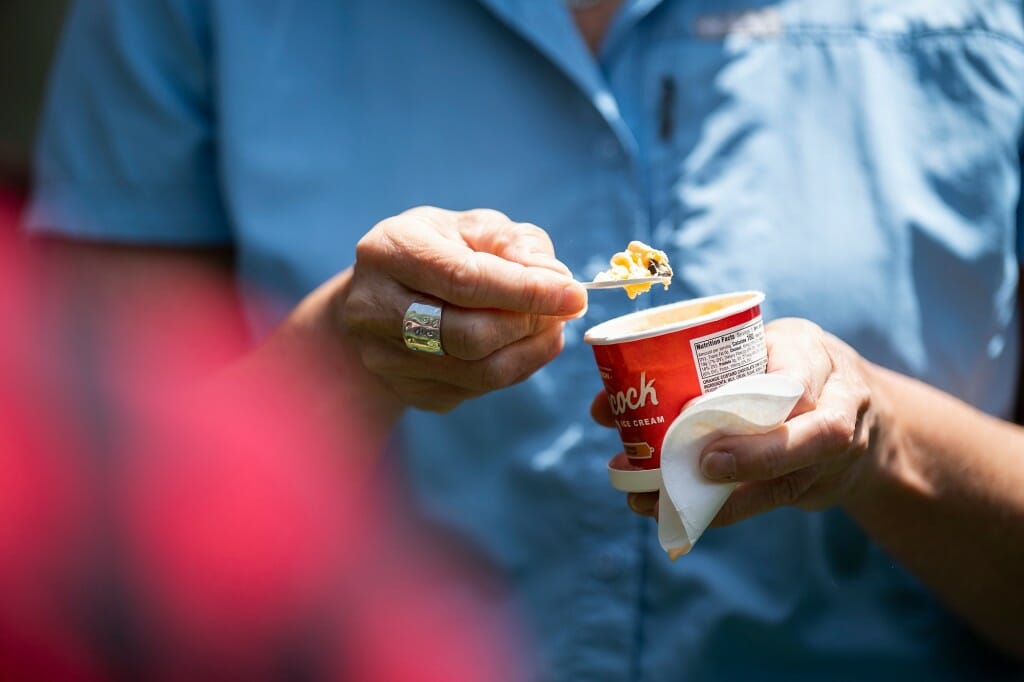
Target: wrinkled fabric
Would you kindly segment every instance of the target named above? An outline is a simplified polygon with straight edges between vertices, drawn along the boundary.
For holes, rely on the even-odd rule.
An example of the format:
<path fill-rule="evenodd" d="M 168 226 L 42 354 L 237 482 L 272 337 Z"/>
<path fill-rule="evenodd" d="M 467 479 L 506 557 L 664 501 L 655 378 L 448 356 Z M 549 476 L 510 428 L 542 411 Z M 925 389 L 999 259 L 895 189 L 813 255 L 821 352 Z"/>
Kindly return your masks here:
<path fill-rule="evenodd" d="M 616 435 L 591 423 L 587 407 L 601 384 L 582 335 L 587 326 L 637 308 L 731 290 L 765 290 L 764 317 L 805 316 L 846 341 L 872 361 L 919 378 L 998 416 L 1010 415 L 1020 360 L 1015 304 L 1024 243 L 1018 224 L 1021 125 L 1024 112 L 1024 14 L 1020 2 L 993 0 L 634 0 L 624 4 L 597 59 L 587 52 L 560 0 L 265 0 L 258 2 L 83 0 L 74 5 L 57 65 L 41 140 L 32 229 L 88 239 L 151 244 L 234 244 L 242 280 L 276 292 L 283 310 L 353 260 L 355 242 L 379 220 L 416 205 L 496 209 L 549 230 L 559 256 L 581 278 L 590 278 L 632 238 L 666 250 L 677 273 L 671 288 L 630 301 L 616 292 L 592 293 L 587 317 L 568 325 L 565 352 L 525 383 L 465 404 L 446 416 L 411 412 L 404 423 L 404 471 L 424 513 L 462 536 L 509 579 L 535 639 L 540 680 L 999 679 L 1015 675 L 1013 667 L 979 640 L 839 511 L 812 514 L 786 509 L 706 534 L 692 554 L 673 565 L 660 553 L 653 524 L 632 514 L 606 480 L 605 461 L 619 448 Z M 276 320 L 253 310 L 253 328 L 264 334 Z"/>

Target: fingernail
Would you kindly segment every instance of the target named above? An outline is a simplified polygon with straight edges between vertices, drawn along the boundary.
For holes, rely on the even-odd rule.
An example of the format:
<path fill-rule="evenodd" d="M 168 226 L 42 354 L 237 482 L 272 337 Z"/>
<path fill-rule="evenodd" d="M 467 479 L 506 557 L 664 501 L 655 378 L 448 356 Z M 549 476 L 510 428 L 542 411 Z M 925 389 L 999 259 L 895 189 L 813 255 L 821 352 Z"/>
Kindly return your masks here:
<path fill-rule="evenodd" d="M 586 312 L 588 301 L 586 291 L 582 286 L 572 280 L 571 282 L 567 283 L 562 293 L 560 307 L 563 314 L 574 317 L 580 317 Z"/>
<path fill-rule="evenodd" d="M 736 476 L 736 464 L 734 456 L 729 452 L 713 451 L 705 455 L 701 461 L 701 470 L 706 477 L 713 480 L 728 481 L 734 480 Z"/>

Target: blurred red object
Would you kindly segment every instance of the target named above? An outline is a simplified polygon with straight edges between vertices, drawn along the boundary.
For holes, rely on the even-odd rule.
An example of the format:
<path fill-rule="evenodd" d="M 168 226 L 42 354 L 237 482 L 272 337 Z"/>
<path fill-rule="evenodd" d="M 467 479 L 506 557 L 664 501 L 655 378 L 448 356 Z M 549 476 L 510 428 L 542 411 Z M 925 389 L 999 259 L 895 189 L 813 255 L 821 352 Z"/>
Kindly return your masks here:
<path fill-rule="evenodd" d="M 0 207 L 0 517 L 0 680 L 201 679 L 312 679 L 394 682 L 522 679 L 513 651 L 516 638 L 502 617 L 490 612 L 471 588 L 481 576 L 448 562 L 427 539 L 399 530 L 409 524 L 390 516 L 389 487 L 362 452 L 362 432 L 340 415 L 328 430 L 307 417 L 314 411 L 302 375 L 270 369 L 235 386 L 199 389 L 195 381 L 215 359 L 240 354 L 240 342 L 221 321 L 232 299 L 204 283 L 180 282 L 173 290 L 149 292 L 147 312 L 87 309 L 71 292 L 59 291 L 8 227 Z M 151 316 L 175 316 L 175 338 L 155 338 Z"/>

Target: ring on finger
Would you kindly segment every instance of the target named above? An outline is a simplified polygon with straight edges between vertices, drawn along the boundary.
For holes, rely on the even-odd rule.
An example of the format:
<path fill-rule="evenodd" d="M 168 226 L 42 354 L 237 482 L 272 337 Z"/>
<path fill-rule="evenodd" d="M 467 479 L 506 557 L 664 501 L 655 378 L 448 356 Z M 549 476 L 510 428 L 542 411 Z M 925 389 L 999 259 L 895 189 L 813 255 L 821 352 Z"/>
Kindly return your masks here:
<path fill-rule="evenodd" d="M 444 355 L 441 339 L 441 324 L 443 312 L 443 303 L 436 299 L 421 299 L 411 303 L 404 314 L 403 321 L 403 339 L 407 348 L 413 351 L 437 355 Z"/>

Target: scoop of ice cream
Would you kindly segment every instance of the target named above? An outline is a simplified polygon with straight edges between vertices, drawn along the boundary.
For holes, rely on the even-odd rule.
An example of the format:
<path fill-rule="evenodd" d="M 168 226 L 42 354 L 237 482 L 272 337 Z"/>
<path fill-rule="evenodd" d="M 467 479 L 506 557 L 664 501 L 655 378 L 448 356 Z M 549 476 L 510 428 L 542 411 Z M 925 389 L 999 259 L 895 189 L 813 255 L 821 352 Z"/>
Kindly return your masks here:
<path fill-rule="evenodd" d="M 667 290 L 673 274 L 666 252 L 655 249 L 637 239 L 629 243 L 626 250 L 614 254 L 610 260 L 610 268 L 594 277 L 594 282 L 625 280 L 658 277 Z M 652 282 L 625 286 L 627 294 L 631 299 L 651 289 Z"/>

